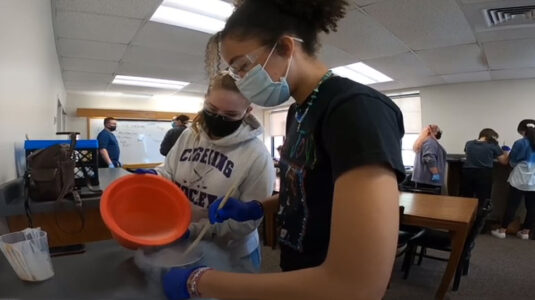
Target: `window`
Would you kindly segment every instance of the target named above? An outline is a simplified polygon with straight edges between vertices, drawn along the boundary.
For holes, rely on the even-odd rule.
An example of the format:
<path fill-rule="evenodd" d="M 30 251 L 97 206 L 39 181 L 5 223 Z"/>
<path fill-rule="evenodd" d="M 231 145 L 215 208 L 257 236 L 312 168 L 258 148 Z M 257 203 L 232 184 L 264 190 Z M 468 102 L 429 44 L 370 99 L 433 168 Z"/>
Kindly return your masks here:
<path fill-rule="evenodd" d="M 283 110 L 278 110 L 270 112 L 269 119 L 269 131 L 271 139 L 271 145 L 270 150 L 273 157 L 277 159 L 281 157 L 276 149 L 283 145 L 286 129 L 286 119 L 288 111 L 287 108 Z"/>
<path fill-rule="evenodd" d="M 394 94 L 388 95 L 399 107 L 403 114 L 404 120 L 405 134 L 402 140 L 402 158 L 405 166 L 413 166 L 414 164 L 415 154 L 413 150 L 413 145 L 420 133 L 422 128 L 421 111 L 421 101 L 419 92 L 415 91 L 416 92 L 411 92 L 399 94 Z"/>

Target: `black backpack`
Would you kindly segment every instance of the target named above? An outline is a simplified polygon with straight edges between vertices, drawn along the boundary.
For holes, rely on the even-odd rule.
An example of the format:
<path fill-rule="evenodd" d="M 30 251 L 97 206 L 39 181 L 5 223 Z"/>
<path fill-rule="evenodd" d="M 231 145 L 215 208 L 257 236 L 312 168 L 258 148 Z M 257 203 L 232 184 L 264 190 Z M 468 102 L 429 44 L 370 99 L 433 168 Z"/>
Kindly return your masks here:
<path fill-rule="evenodd" d="M 27 170 L 25 175 L 26 195 L 25 203 L 26 213 L 31 227 L 33 227 L 29 202 L 29 197 L 33 201 L 39 202 L 54 201 L 60 206 L 69 201 L 65 201 L 66 196 L 72 195 L 74 200 L 74 204 L 81 218 L 81 227 L 77 232 L 83 230 L 85 223 L 82 207 L 82 202 L 80 196 L 75 188 L 75 175 L 74 170 L 76 164 L 73 155 L 76 144 L 76 137 L 78 133 L 70 132 L 57 134 L 70 134 L 70 144 L 58 144 L 32 152 L 27 158 Z M 60 228 L 57 218 L 56 214 L 56 223 Z"/>

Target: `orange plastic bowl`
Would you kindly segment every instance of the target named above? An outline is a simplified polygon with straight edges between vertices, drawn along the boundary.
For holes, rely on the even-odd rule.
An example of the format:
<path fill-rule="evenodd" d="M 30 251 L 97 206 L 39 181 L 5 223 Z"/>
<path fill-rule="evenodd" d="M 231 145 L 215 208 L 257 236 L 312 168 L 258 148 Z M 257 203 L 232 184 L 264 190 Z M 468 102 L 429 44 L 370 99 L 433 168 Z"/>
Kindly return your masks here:
<path fill-rule="evenodd" d="M 153 175 L 127 175 L 113 182 L 104 192 L 101 198 L 100 209 L 102 219 L 111 232 L 113 237 L 123 246 L 130 249 L 135 249 L 145 246 L 162 246 L 177 240 L 186 232 L 191 220 L 191 209 L 188 198 L 174 183 L 162 177 Z"/>

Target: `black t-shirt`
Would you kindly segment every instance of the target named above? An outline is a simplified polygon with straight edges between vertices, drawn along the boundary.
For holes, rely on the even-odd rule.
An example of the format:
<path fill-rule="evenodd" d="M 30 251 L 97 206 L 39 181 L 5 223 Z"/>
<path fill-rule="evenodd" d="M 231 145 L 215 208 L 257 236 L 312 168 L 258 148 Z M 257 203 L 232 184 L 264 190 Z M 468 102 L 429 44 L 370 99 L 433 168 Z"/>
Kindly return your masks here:
<path fill-rule="evenodd" d="M 167 155 L 170 150 L 174 145 L 182 133 L 186 128 L 185 126 L 179 126 L 169 130 L 164 137 L 164 138 L 161 143 L 160 148 L 160 152 L 163 156 L 167 156 Z"/>
<path fill-rule="evenodd" d="M 494 159 L 502 155 L 504 151 L 496 144 L 475 140 L 471 141 L 468 141 L 465 146 L 465 152 L 467 156 L 466 161 L 463 166 L 465 168 L 492 168 Z"/>
<path fill-rule="evenodd" d="M 281 228 L 279 239 L 281 247 L 281 268 L 286 271 L 317 266 L 324 262 L 329 244 L 334 183 L 340 175 L 356 167 L 373 164 L 382 164 L 391 167 L 400 182 L 404 179 L 405 173 L 401 155 L 401 139 L 404 133 L 403 118 L 399 108 L 387 97 L 371 88 L 341 77 L 332 77 L 321 84 L 316 98 L 312 103 L 307 114 L 302 121 L 299 132 L 295 114 L 296 110 L 303 113 L 309 101 L 298 107 L 294 103 L 289 110 L 287 120 L 287 135 L 281 154 L 281 181 L 279 221 Z"/>

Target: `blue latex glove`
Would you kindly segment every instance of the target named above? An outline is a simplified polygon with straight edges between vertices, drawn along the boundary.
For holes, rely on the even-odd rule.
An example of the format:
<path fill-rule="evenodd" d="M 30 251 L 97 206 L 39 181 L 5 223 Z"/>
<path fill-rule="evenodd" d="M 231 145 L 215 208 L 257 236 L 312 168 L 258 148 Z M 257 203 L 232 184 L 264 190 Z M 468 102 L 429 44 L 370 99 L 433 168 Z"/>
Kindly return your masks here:
<path fill-rule="evenodd" d="M 153 169 L 147 169 L 139 168 L 141 169 L 136 169 L 134 173 L 137 174 L 147 174 L 158 175 L 158 173 Z"/>
<path fill-rule="evenodd" d="M 231 219 L 241 222 L 260 219 L 263 215 L 263 208 L 261 203 L 257 201 L 243 202 L 237 199 L 233 198 L 229 198 L 226 204 L 222 209 L 218 210 L 219 205 L 224 198 L 220 197 L 210 205 L 209 210 L 209 216 L 211 224 L 217 223 L 221 223 L 226 220 Z"/>
<path fill-rule="evenodd" d="M 107 166 L 110 168 L 115 168 L 115 165 L 112 163 Z"/>
<path fill-rule="evenodd" d="M 437 183 L 441 182 L 440 181 L 440 175 L 438 174 L 433 174 L 432 179 L 431 177 L 432 182 Z"/>
<path fill-rule="evenodd" d="M 173 300 L 190 299 L 190 295 L 187 286 L 187 282 L 190 275 L 196 270 L 205 266 L 196 267 L 187 269 L 179 268 L 173 268 L 163 276 L 162 283 L 164 291 L 166 296 L 169 300 Z"/>
<path fill-rule="evenodd" d="M 511 148 L 508 146 L 504 145 L 500 148 L 504 151 L 507 152 L 511 151 Z"/>

